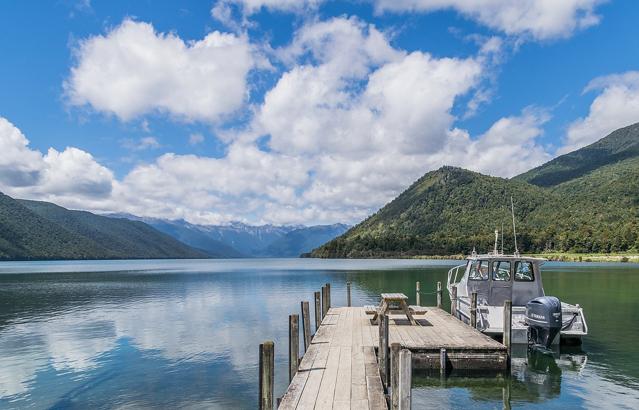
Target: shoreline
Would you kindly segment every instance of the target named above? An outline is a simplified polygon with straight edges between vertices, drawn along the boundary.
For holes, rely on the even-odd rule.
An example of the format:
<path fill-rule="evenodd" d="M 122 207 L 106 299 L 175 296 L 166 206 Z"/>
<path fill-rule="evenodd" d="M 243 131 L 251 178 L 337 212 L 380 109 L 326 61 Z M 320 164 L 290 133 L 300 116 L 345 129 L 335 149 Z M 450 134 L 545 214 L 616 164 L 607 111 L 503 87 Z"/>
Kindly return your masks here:
<path fill-rule="evenodd" d="M 532 254 L 524 254 L 527 256 L 538 257 L 548 259 L 549 261 L 568 262 L 608 262 L 631 263 L 639 263 L 639 254 L 589 254 L 567 253 L 534 253 Z M 436 255 L 417 255 L 410 258 L 417 259 L 429 259 L 438 260 L 442 259 L 459 260 L 465 259 L 466 255 L 450 255 L 446 256 Z"/>

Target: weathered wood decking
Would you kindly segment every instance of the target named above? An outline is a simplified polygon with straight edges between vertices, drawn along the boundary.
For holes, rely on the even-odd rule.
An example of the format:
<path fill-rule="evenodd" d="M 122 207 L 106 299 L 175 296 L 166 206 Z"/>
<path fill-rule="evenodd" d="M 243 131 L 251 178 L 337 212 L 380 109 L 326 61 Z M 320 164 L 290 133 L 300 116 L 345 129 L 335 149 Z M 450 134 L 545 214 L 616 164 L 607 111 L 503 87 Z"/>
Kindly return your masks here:
<path fill-rule="evenodd" d="M 278 409 L 387 409 L 381 380 L 379 374 L 374 347 L 374 327 L 370 325 L 368 317 L 362 308 L 331 308 L 322 322 L 300 364 L 298 372 L 292 381 Z"/>
<path fill-rule="evenodd" d="M 330 309 L 322 322 L 301 362 L 298 370 L 280 404 L 280 409 L 386 409 L 387 405 L 377 363 L 375 349 L 378 345 L 379 335 L 378 326 L 371 324 L 372 315 L 367 315 L 363 307 L 340 307 Z M 389 315 L 389 343 L 397 343 L 413 351 L 413 368 L 440 368 L 440 348 L 446 348 L 448 367 L 471 369 L 504 369 L 507 362 L 506 347 L 456 319 L 442 309 L 427 307 L 427 313 L 416 318 L 419 325 L 411 325 L 405 315 Z"/>

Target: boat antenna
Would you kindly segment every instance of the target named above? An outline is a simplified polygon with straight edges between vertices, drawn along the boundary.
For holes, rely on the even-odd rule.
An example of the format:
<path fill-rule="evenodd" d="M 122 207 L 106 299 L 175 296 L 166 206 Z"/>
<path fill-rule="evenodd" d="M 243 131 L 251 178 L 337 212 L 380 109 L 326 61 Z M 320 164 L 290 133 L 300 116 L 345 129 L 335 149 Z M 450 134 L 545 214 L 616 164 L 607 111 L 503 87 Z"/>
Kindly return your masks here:
<path fill-rule="evenodd" d="M 505 254 L 504 253 L 503 244 L 504 246 L 503 233 L 503 222 L 502 220 L 501 229 L 501 255 Z"/>
<path fill-rule="evenodd" d="M 494 249 L 493 253 L 494 255 L 498 255 L 498 244 L 499 232 L 496 228 L 495 231 L 495 236 Z"/>
<path fill-rule="evenodd" d="M 511 209 L 513 226 L 514 240 L 515 251 L 515 255 L 519 255 L 518 247 L 517 246 L 517 242 L 516 227 L 515 222 L 514 205 L 512 195 L 511 197 Z"/>

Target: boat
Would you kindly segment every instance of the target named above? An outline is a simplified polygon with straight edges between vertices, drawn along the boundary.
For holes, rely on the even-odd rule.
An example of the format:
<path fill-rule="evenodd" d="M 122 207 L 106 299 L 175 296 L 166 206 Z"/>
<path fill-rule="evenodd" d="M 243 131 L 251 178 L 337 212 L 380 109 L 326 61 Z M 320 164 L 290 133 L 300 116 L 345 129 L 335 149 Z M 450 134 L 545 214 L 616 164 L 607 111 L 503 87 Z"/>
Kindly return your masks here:
<path fill-rule="evenodd" d="M 547 348 L 552 344 L 565 343 L 580 344 L 582 337 L 588 334 L 588 328 L 582 307 L 578 304 L 571 304 L 561 300 L 559 313 L 559 301 L 552 297 L 546 297 L 543 286 L 541 267 L 547 259 L 520 255 L 518 251 L 512 254 L 504 254 L 497 251 L 496 238 L 494 251 L 484 254 L 477 254 L 474 249 L 472 254 L 466 258 L 466 263 L 450 269 L 448 273 L 447 289 L 450 295 L 455 314 L 458 318 L 466 323 L 471 323 L 471 295 L 477 293 L 476 328 L 486 334 L 498 339 L 502 337 L 504 324 L 504 302 L 508 300 L 512 301 L 512 320 L 511 343 L 535 343 L 535 338 L 549 322 L 551 313 L 544 320 L 544 315 L 532 312 L 532 308 L 550 304 L 555 300 L 557 308 L 555 319 L 561 316 L 561 322 L 557 321 L 556 331 L 551 331 L 550 338 L 546 332 L 543 344 Z M 561 335 L 556 338 L 555 333 Z"/>

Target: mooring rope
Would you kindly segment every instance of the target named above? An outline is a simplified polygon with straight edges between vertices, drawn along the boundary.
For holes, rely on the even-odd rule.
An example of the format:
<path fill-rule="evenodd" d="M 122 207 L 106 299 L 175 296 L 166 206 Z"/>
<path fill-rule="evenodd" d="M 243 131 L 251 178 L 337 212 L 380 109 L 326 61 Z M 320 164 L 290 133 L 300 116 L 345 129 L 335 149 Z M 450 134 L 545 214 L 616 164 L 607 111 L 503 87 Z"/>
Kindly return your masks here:
<path fill-rule="evenodd" d="M 419 293 L 423 295 L 435 295 L 439 292 L 436 291 L 432 292 L 426 292 L 420 291 Z"/>

